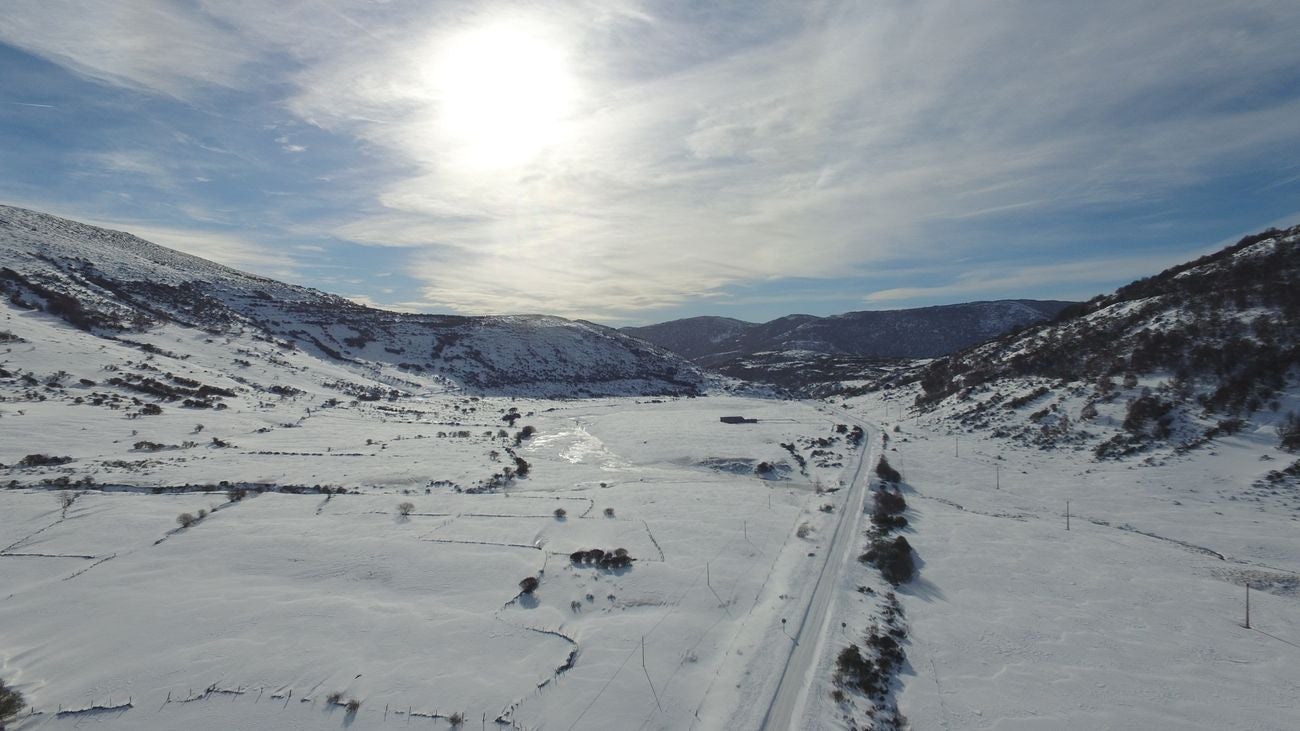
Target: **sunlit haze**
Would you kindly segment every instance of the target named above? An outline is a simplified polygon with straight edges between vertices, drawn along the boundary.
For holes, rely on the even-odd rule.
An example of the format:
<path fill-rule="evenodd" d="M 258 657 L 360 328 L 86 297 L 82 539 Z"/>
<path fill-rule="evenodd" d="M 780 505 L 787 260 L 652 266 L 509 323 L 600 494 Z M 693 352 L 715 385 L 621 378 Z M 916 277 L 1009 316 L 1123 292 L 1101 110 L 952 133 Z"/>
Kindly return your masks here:
<path fill-rule="evenodd" d="M 116 228 L 234 266 L 394 309 L 467 313 L 541 312 L 627 325 L 708 313 L 759 321 L 794 312 L 819 314 L 1000 298 L 1086 298 L 1269 225 L 1300 222 L 1300 4 L 1267 0 L 1087 3 L 905 1 L 802 3 L 448 3 L 329 0 L 261 2 L 11 0 L 0 19 L 0 200 Z"/>

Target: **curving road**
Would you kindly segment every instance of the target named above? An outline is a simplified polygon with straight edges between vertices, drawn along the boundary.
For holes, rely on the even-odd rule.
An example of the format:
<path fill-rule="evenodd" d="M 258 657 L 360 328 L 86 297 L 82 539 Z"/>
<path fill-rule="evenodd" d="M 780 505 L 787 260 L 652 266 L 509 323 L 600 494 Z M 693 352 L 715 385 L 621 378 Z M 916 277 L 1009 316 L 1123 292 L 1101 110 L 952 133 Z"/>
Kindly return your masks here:
<path fill-rule="evenodd" d="M 826 631 L 829 612 L 840 572 L 857 545 L 858 529 L 862 519 L 870 472 L 877 446 L 875 430 L 864 423 L 858 422 L 866 431 L 858 464 L 849 488 L 849 493 L 825 553 L 825 557 L 810 601 L 793 635 L 794 640 L 775 694 L 760 727 L 765 731 L 787 731 L 793 728 L 811 681 Z M 836 414 L 837 418 L 857 422 L 846 414 Z"/>

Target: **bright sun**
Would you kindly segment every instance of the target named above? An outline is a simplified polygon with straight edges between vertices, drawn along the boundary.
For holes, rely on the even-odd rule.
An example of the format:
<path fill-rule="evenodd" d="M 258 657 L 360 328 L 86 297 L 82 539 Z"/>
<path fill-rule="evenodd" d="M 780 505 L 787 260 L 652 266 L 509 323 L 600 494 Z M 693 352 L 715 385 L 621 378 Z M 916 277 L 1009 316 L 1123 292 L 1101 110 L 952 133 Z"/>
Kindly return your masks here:
<path fill-rule="evenodd" d="M 441 47 L 428 71 L 428 79 L 437 101 L 438 127 L 447 142 L 454 147 L 455 158 L 474 168 L 503 168 L 523 165 L 562 139 L 564 121 L 571 112 L 577 96 L 577 87 L 562 49 L 539 34 L 517 26 L 497 25 L 461 33 Z"/>

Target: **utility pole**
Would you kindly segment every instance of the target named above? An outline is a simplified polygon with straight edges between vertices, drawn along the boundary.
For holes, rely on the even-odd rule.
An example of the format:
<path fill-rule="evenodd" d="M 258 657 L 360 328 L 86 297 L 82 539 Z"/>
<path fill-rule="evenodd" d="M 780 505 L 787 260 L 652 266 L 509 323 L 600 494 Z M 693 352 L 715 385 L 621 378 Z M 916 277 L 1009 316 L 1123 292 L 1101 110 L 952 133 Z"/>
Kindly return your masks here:
<path fill-rule="evenodd" d="M 1000 464 L 995 464 L 995 477 L 996 481 L 995 485 L 995 489 L 1000 489 Z"/>
<path fill-rule="evenodd" d="M 959 457 L 959 436 L 955 436 L 954 439 L 955 452 L 954 455 L 955 457 Z"/>
<path fill-rule="evenodd" d="M 1250 583 L 1246 582 L 1245 586 L 1246 592 L 1246 615 L 1245 628 L 1249 629 L 1251 628 L 1250 619 Z"/>
<path fill-rule="evenodd" d="M 1066 530 L 1069 531 L 1070 529 L 1070 501 L 1066 499 Z"/>

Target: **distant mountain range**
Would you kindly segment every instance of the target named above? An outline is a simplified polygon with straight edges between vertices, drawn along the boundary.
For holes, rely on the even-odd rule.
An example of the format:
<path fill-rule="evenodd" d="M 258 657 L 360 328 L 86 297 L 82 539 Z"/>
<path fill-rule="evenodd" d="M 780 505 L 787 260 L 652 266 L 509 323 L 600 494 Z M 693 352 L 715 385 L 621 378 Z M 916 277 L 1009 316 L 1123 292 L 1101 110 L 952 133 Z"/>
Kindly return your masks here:
<path fill-rule="evenodd" d="M 760 353 L 802 351 L 822 354 L 907 359 L 939 357 L 1023 327 L 1048 320 L 1073 303 L 1060 301 L 1001 300 L 898 310 L 852 312 L 826 317 L 795 314 L 760 324 L 722 317 L 696 317 L 640 327 L 624 327 L 621 331 L 677 353 L 705 367 L 718 368 L 738 359 Z"/>
<path fill-rule="evenodd" d="M 389 368 L 430 383 L 481 392 L 563 395 L 696 393 L 707 379 L 700 369 L 675 354 L 606 326 L 543 315 L 472 317 L 396 313 L 369 308 L 337 296 L 248 274 L 118 232 L 20 208 L 0 206 L 0 292 L 12 306 L 54 314 L 74 327 L 105 339 L 125 340 L 166 323 L 201 330 L 213 335 L 248 334 L 362 370 Z"/>

